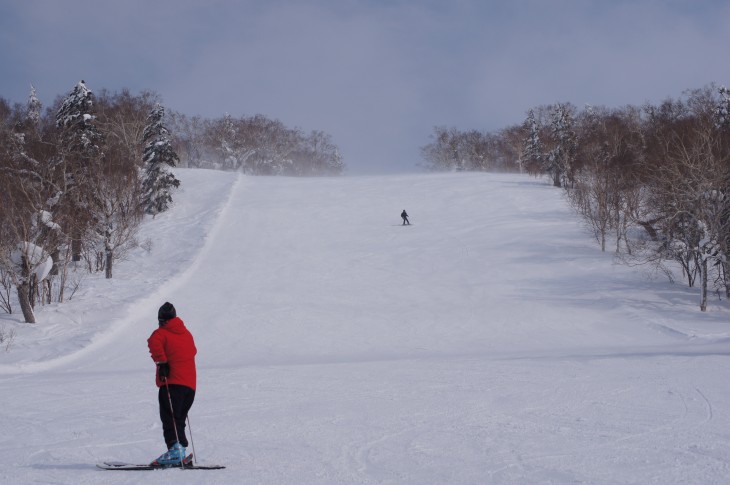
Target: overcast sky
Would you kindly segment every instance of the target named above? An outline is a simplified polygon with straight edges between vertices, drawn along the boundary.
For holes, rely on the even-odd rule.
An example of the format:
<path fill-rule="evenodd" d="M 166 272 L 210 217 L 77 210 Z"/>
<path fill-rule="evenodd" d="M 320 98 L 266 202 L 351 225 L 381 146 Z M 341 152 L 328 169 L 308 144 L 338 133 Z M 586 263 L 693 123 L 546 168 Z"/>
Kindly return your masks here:
<path fill-rule="evenodd" d="M 236 117 L 260 113 L 307 132 L 316 128 L 331 134 L 342 152 L 350 174 L 362 174 L 413 171 L 420 160 L 420 147 L 428 143 L 434 125 L 493 131 L 522 122 L 529 107 L 558 102 L 616 107 L 657 102 L 712 83 L 730 86 L 730 0 L 256 0 L 0 0 L 0 96 L 12 102 L 26 102 L 32 82 L 45 105 L 68 93 L 81 78 L 93 90 L 151 90 L 160 94 L 167 109 L 214 119 L 228 113 Z"/>

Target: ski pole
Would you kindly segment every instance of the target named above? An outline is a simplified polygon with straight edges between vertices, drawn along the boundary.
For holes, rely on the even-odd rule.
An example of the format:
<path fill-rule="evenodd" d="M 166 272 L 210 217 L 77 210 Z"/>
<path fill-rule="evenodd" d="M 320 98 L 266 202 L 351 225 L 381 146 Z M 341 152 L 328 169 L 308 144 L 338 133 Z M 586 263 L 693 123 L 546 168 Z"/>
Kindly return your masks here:
<path fill-rule="evenodd" d="M 193 452 L 193 460 L 196 465 L 197 465 L 197 454 L 195 450 L 193 435 L 192 427 L 191 426 L 189 416 L 186 416 L 188 428 L 190 435 L 190 442 Z"/>
<path fill-rule="evenodd" d="M 166 377 L 163 378 L 167 392 L 168 400 L 170 407 L 173 424 L 176 439 L 177 443 L 180 443 L 175 417 L 174 409 L 172 403 L 171 396 L 168 383 Z M 185 457 L 183 456 L 181 459 L 181 467 L 184 468 L 184 461 Z"/>

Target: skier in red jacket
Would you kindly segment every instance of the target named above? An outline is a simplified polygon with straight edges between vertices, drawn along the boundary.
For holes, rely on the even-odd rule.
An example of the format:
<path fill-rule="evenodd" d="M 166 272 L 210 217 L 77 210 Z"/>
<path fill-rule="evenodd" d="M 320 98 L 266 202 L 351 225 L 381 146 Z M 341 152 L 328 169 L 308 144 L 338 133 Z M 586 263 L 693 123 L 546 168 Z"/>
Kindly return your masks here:
<path fill-rule="evenodd" d="M 196 375 L 195 356 L 197 352 L 192 334 L 188 330 L 181 319 L 177 317 L 175 307 L 167 301 L 160 308 L 158 312 L 159 328 L 154 331 L 148 340 L 148 345 L 152 360 L 157 364 L 156 383 L 159 389 L 158 398 L 164 438 L 169 450 L 152 463 L 163 465 L 179 465 L 186 456 L 185 449 L 188 445 L 185 430 L 187 414 L 194 401 L 196 385 Z"/>

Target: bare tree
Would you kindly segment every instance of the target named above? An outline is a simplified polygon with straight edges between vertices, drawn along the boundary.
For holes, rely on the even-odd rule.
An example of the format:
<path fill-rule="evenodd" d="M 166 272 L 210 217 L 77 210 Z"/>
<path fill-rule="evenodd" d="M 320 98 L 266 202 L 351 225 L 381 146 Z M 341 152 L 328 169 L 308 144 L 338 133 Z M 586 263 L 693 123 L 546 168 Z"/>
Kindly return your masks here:
<path fill-rule="evenodd" d="M 43 211 L 43 178 L 40 172 L 40 163 L 30 155 L 28 142 L 29 138 L 23 130 L 28 128 L 26 111 L 18 107 L 11 111 L 2 110 L 5 118 L 0 121 L 0 189 L 0 262 L 6 276 L 17 289 L 19 302 L 25 321 L 29 323 L 36 323 L 33 308 L 35 302 L 34 293 L 38 283 L 43 280 L 50 270 L 49 259 L 45 250 L 41 245 L 44 241 L 44 227 L 48 219 Z"/>
<path fill-rule="evenodd" d="M 344 167 L 338 147 L 333 142 L 331 136 L 324 132 L 315 130 L 299 144 L 292 154 L 294 175 L 338 175 L 342 173 Z"/>
<path fill-rule="evenodd" d="M 654 133 L 654 147 L 661 160 L 652 171 L 651 185 L 652 203 L 659 215 L 658 227 L 662 238 L 661 251 L 679 262 L 684 271 L 690 286 L 694 285 L 696 277 L 700 278 L 701 301 L 700 306 L 702 312 L 706 310 L 710 269 L 722 267 L 722 262 L 728 260 L 727 243 L 730 232 L 730 203 L 727 192 L 730 187 L 730 154 L 724 138 L 719 131 L 715 113 L 716 101 L 710 88 L 690 92 L 687 102 L 669 101 L 652 113 L 657 124 L 663 123 Z"/>
<path fill-rule="evenodd" d="M 427 169 L 437 171 L 516 171 L 525 163 L 525 150 L 528 149 L 523 138 L 527 135 L 518 127 L 496 133 L 484 133 L 476 130 L 460 131 L 455 128 L 435 127 L 433 133 L 430 137 L 434 141 L 421 148 L 421 155 L 425 162 Z"/>
<path fill-rule="evenodd" d="M 110 93 L 104 89 L 95 99 L 96 126 L 104 135 L 107 151 L 114 151 L 116 156 L 121 163 L 142 167 L 142 160 L 143 136 L 149 113 L 159 101 L 159 95 L 150 91 L 144 91 L 137 95 L 132 95 L 129 90 L 125 89 L 118 93 Z"/>
<path fill-rule="evenodd" d="M 642 143 L 634 111 L 609 110 L 590 107 L 578 118 L 578 132 L 576 151 L 576 166 L 581 167 L 573 173 L 574 185 L 568 192 L 569 199 L 591 228 L 603 251 L 606 251 L 608 234 L 615 233 L 615 252 L 620 253 L 622 239 L 627 251 L 631 252 L 628 231 L 633 222 L 638 185 L 634 174 L 636 167 L 640 162 Z"/>
<path fill-rule="evenodd" d="M 107 159 L 103 170 L 97 173 L 98 177 L 91 198 L 94 223 L 90 226 L 90 232 L 87 236 L 97 256 L 97 269 L 105 271 L 106 278 L 113 278 L 113 263 L 124 258 L 128 250 L 137 246 L 136 238 L 143 215 L 140 204 L 140 190 L 139 179 L 135 170 L 131 170 L 127 167 L 116 167 Z"/>

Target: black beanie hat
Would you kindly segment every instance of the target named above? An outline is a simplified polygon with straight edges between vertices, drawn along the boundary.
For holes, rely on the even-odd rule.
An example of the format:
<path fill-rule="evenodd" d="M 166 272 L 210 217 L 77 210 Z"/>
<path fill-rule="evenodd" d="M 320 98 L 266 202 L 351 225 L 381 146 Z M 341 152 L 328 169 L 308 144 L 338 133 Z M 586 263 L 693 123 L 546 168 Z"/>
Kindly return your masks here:
<path fill-rule="evenodd" d="M 171 319 L 176 317 L 176 311 L 174 306 L 170 302 L 166 302 L 159 308 L 158 315 L 158 321 L 162 324 Z"/>

